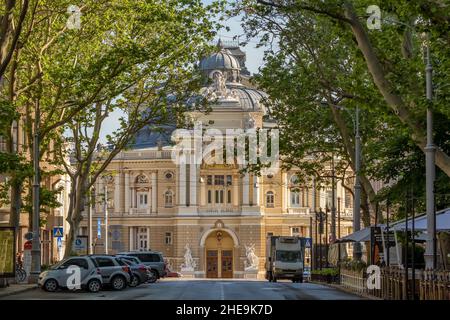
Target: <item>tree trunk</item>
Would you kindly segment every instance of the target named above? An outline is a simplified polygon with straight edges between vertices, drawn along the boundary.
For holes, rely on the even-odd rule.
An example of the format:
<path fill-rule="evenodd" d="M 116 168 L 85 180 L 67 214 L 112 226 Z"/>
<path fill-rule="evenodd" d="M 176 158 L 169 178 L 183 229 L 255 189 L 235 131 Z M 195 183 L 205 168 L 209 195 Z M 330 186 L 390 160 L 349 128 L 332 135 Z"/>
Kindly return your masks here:
<path fill-rule="evenodd" d="M 415 121 L 413 116 L 407 108 L 401 96 L 395 94 L 393 87 L 386 77 L 385 72 L 373 48 L 369 38 L 366 32 L 354 10 L 351 4 L 347 3 L 345 6 L 345 15 L 351 22 L 350 26 L 358 44 L 358 46 L 364 57 L 369 71 L 373 78 L 375 84 L 387 103 L 403 123 L 407 125 L 413 132 L 413 139 L 418 147 L 425 153 L 426 139 L 424 131 L 419 124 Z M 440 148 L 436 148 L 436 165 L 450 177 L 450 157 L 444 152 Z"/>

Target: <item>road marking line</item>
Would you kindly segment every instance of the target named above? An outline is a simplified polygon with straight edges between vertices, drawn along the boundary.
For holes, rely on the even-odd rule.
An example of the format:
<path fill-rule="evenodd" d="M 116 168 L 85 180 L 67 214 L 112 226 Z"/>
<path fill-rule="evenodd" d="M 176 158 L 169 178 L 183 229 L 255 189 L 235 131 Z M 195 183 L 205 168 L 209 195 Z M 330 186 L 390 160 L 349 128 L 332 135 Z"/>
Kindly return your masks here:
<path fill-rule="evenodd" d="M 222 283 L 220 283 L 220 300 L 225 300 L 224 287 Z"/>

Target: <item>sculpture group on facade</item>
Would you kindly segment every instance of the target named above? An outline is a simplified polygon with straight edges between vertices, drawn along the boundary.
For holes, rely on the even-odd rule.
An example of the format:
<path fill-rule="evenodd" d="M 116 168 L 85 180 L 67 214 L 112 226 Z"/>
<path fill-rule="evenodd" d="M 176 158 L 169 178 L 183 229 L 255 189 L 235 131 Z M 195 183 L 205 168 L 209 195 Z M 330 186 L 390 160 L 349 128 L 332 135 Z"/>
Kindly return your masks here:
<path fill-rule="evenodd" d="M 259 259 L 257 255 L 255 253 L 255 245 L 253 244 L 248 245 L 250 246 L 245 246 L 246 253 L 246 257 L 247 259 L 244 264 L 245 266 L 245 271 L 257 271 L 259 268 Z"/>
<path fill-rule="evenodd" d="M 185 247 L 184 262 L 185 263 L 181 264 L 181 271 L 194 271 L 194 270 L 196 267 L 197 266 L 195 260 L 193 259 L 191 250 L 188 243 L 186 243 Z"/>

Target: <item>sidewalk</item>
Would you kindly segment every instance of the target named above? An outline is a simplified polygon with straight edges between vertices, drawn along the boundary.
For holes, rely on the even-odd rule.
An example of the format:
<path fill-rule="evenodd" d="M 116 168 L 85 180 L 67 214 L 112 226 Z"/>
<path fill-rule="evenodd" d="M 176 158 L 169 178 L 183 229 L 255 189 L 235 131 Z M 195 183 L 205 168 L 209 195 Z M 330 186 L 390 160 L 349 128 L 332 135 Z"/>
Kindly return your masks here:
<path fill-rule="evenodd" d="M 27 291 L 36 289 L 38 285 L 34 284 L 10 284 L 9 286 L 2 288 L 0 288 L 0 298 L 20 293 Z"/>
<path fill-rule="evenodd" d="M 327 283 L 316 281 L 310 281 L 310 283 L 318 284 L 330 287 L 341 291 L 347 293 L 362 297 L 368 300 L 383 300 L 383 299 L 366 294 L 360 293 L 356 293 L 350 290 L 349 290 L 342 286 L 337 284 Z"/>

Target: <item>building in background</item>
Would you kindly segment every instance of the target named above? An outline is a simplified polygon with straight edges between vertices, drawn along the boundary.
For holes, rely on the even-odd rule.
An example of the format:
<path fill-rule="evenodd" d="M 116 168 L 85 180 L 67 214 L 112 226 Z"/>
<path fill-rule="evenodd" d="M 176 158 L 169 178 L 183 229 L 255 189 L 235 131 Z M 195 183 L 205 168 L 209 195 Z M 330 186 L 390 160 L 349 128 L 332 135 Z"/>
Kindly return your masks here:
<path fill-rule="evenodd" d="M 295 169 L 257 177 L 253 174 L 241 174 L 242 167 L 236 164 L 203 164 L 199 167 L 178 165 L 171 159 L 170 133 L 176 128 L 168 126 L 166 133 L 143 130 L 137 135 L 133 148 L 122 152 L 112 161 L 104 175 L 95 185 L 97 202 L 93 215 L 92 234 L 101 236 L 95 239 L 94 253 L 105 253 L 105 211 L 103 197 L 107 189 L 108 223 L 108 253 L 132 250 L 154 250 L 162 252 L 174 271 L 180 271 L 188 244 L 196 265 L 194 276 L 204 278 L 235 278 L 244 277 L 247 264 L 246 249 L 254 247 L 254 254 L 259 257 L 258 277 L 264 277 L 266 236 L 273 235 L 315 237 L 315 232 L 310 229 L 310 218 L 315 219 L 315 210 L 324 209 L 331 200 L 331 189 L 313 190 L 313 184 L 300 184 Z M 192 120 L 201 122 L 204 128 L 214 128 L 222 131 L 229 128 L 246 129 L 273 127 L 269 111 L 262 102 L 268 95 L 248 84 L 249 73 L 244 67 L 246 56 L 237 45 L 219 42 L 217 52 L 203 59 L 198 66 L 211 81 L 201 90 L 219 98 L 212 104 L 210 113 L 188 112 L 187 116 Z M 337 196 L 341 201 L 341 236 L 351 232 L 353 200 L 350 193 L 337 183 Z M 80 234 L 87 235 L 87 218 L 85 215 L 81 225 Z"/>

